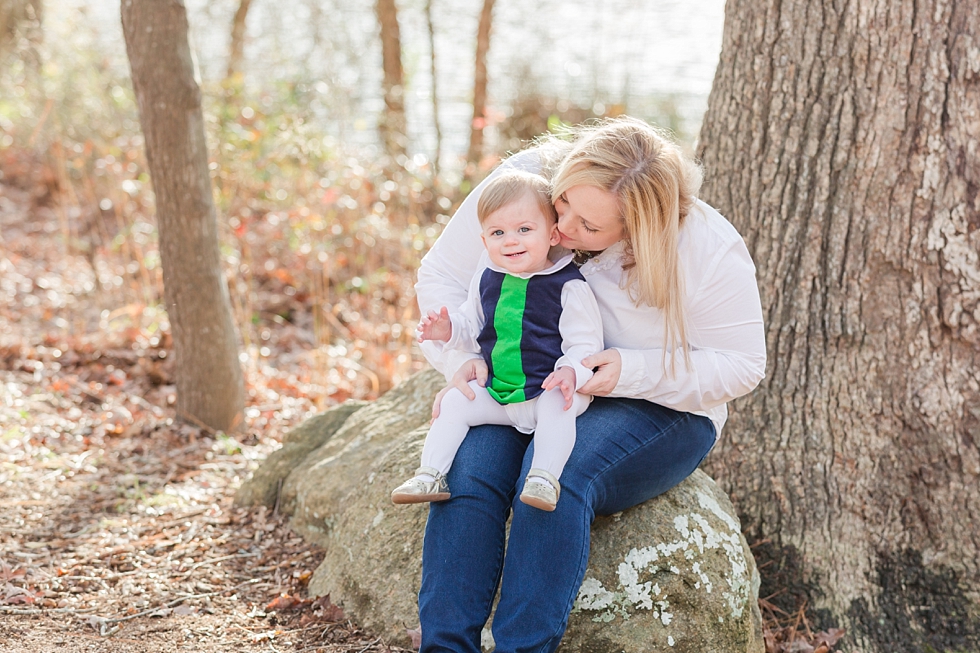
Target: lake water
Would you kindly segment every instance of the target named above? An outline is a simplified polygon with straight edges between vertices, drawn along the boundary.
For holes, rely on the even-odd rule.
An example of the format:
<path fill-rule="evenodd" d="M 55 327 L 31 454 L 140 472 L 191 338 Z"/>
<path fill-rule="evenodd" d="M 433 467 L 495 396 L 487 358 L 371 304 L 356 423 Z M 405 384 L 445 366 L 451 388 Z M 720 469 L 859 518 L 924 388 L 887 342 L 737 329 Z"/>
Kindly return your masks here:
<path fill-rule="evenodd" d="M 516 94 L 531 91 L 565 99 L 580 106 L 617 104 L 630 113 L 644 115 L 653 102 L 669 97 L 677 112 L 682 139 L 693 140 L 702 118 L 720 50 L 725 0 L 540 0 L 534 3 L 512 0 L 496 0 L 489 58 L 489 104 L 498 115 L 505 115 Z M 324 115 L 340 139 L 372 143 L 382 102 L 380 94 L 381 64 L 373 1 L 315 0 L 253 0 L 247 24 L 245 75 L 250 88 L 259 88 L 271 79 L 306 79 L 323 97 Z M 432 0 L 441 126 L 446 160 L 466 152 L 470 119 L 475 36 L 482 0 Z M 431 155 L 435 140 L 432 119 L 430 49 L 423 0 L 398 1 L 407 84 L 407 109 L 411 152 Z M 204 80 L 218 80 L 224 76 L 231 22 L 238 0 L 187 0 L 192 42 Z M 82 22 L 93 31 L 110 64 L 128 73 L 119 20 L 119 1 L 48 0 L 45 20 Z"/>

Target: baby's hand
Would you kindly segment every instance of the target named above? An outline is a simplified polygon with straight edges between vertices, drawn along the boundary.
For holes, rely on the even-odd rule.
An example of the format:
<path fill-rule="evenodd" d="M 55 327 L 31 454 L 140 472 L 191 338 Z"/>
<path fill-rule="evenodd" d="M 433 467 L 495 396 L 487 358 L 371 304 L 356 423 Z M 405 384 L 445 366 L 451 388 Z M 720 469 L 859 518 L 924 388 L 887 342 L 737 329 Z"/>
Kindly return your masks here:
<path fill-rule="evenodd" d="M 452 324 L 447 307 L 443 306 L 438 314 L 433 311 L 429 311 L 428 314 L 422 317 L 418 327 L 418 342 L 423 342 L 427 340 L 435 340 L 444 342 L 448 342 L 452 336 Z"/>
<path fill-rule="evenodd" d="M 541 385 L 546 391 L 558 387 L 562 394 L 565 401 L 564 410 L 568 410 L 572 406 L 572 402 L 575 392 L 576 376 L 573 368 L 568 366 L 563 366 L 551 373 Z"/>

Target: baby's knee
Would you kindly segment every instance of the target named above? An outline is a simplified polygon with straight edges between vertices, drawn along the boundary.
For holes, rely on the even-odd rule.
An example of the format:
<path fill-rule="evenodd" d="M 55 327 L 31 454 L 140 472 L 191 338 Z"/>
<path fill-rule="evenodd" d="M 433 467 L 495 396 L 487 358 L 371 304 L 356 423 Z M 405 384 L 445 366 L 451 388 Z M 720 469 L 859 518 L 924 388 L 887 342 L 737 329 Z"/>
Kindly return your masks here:
<path fill-rule="evenodd" d="M 443 397 L 440 406 L 441 409 L 445 409 L 464 408 L 470 403 L 470 399 L 463 394 L 457 387 L 452 387 Z"/>
<path fill-rule="evenodd" d="M 582 410 L 578 410 L 581 395 L 577 395 L 573 396 L 572 406 L 566 410 L 566 401 L 564 396 L 559 388 L 553 388 L 542 393 L 537 400 L 539 414 L 558 415 L 562 417 L 570 417 L 572 420 Z"/>
<path fill-rule="evenodd" d="M 538 398 L 538 403 L 552 406 L 557 405 L 564 406 L 565 400 L 560 388 L 556 387 L 549 390 L 545 390 Z"/>

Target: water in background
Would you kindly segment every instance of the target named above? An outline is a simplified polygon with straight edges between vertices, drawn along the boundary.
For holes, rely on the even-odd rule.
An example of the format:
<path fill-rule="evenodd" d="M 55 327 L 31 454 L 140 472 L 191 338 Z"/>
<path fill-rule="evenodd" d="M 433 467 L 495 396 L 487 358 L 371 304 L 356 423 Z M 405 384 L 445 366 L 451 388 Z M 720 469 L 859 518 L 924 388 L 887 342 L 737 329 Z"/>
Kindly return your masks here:
<path fill-rule="evenodd" d="M 489 58 L 489 104 L 494 115 L 505 119 L 515 98 L 528 93 L 559 98 L 579 106 L 616 106 L 632 114 L 650 119 L 655 105 L 667 99 L 676 112 L 678 137 L 689 142 L 696 138 L 720 51 L 725 0 L 539 0 L 533 4 L 515 0 L 496 0 Z M 259 94 L 275 80 L 297 80 L 319 95 L 320 114 L 329 132 L 342 143 L 375 143 L 378 114 L 382 108 L 380 46 L 372 0 L 354 3 L 347 0 L 254 0 L 248 17 L 244 69 L 248 92 Z M 471 106 L 475 37 L 482 0 L 432 0 L 444 164 L 453 164 L 467 149 Z M 422 0 L 401 0 L 398 4 L 407 87 L 406 106 L 411 152 L 431 156 L 435 146 L 432 112 L 429 39 Z M 231 21 L 239 0 L 187 0 L 192 42 L 204 81 L 220 81 L 225 72 Z M 108 65 L 128 74 L 117 0 L 48 0 L 46 14 L 49 25 L 61 21 L 91 29 Z M 488 146 L 495 146 L 493 129 L 488 132 Z"/>

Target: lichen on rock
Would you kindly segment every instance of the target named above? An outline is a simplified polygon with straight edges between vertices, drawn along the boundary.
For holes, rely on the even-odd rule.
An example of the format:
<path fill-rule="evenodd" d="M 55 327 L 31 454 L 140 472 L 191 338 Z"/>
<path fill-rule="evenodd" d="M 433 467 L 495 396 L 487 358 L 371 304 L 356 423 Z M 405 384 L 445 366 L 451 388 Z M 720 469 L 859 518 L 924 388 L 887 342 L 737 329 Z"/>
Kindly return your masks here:
<path fill-rule="evenodd" d="M 654 650 L 661 645 L 677 651 L 762 651 L 761 618 L 756 603 L 759 579 L 753 560 L 728 499 L 705 474 L 698 472 L 663 496 L 622 513 L 618 519 L 599 519 L 594 526 L 589 568 L 574 606 L 562 650 L 589 650 L 591 639 L 601 639 L 624 651 Z M 624 552 L 623 543 L 634 545 Z"/>

